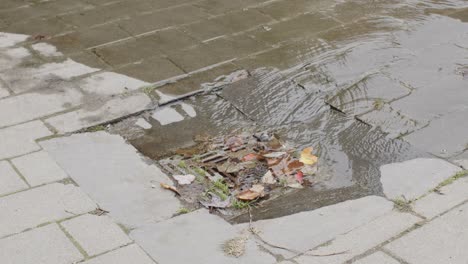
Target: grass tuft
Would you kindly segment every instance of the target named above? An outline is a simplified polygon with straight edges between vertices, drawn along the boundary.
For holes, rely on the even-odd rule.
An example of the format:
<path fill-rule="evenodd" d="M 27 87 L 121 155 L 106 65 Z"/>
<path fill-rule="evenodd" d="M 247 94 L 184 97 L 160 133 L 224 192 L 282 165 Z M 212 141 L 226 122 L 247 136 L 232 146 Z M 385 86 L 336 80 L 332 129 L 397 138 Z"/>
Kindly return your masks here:
<path fill-rule="evenodd" d="M 412 211 L 411 202 L 401 198 L 396 198 L 398 199 L 393 200 L 394 206 L 395 209 L 402 212 L 408 212 Z"/>

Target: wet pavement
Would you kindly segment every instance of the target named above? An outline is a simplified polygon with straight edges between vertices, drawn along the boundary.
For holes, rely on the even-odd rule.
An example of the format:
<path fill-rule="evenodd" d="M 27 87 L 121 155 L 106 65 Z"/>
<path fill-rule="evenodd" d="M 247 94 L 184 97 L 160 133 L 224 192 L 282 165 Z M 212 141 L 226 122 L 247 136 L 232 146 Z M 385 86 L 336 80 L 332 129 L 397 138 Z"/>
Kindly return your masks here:
<path fill-rule="evenodd" d="M 255 219 L 270 218 L 312 209 L 349 199 L 371 194 L 382 195 L 379 168 L 384 164 L 433 155 L 454 160 L 466 150 L 466 126 L 465 117 L 467 84 L 465 74 L 467 63 L 468 26 L 463 22 L 464 2 L 397 2 L 377 2 L 364 8 L 364 3 L 348 1 L 319 11 L 322 21 L 312 35 L 308 27 L 297 28 L 293 26 L 298 20 L 304 25 L 315 25 L 311 13 L 247 32 L 256 39 L 270 43 L 282 43 L 279 47 L 229 63 L 227 69 L 246 68 L 249 73 L 249 77 L 211 90 L 206 84 L 216 83 L 216 78 L 199 79 L 202 85 L 184 80 L 157 88 L 152 95 L 158 99 L 162 94 L 176 99 L 176 103 L 166 104 L 164 99 L 160 100 L 164 106 L 144 116 L 151 125 L 151 129 L 132 126 L 128 121 L 116 125 L 113 131 L 124 136 L 145 155 L 155 159 L 169 156 L 179 149 L 197 145 L 197 138 L 224 135 L 240 130 L 255 131 L 270 129 L 277 131 L 288 144 L 298 148 L 312 145 L 317 148 L 321 166 L 314 186 L 305 190 L 295 191 L 263 204 L 252 213 Z M 154 117 L 161 111 L 168 115 L 169 108 L 177 115 L 169 122 Z M 182 109 L 182 105 L 190 105 L 194 111 L 191 115 Z M 232 221 L 248 221 L 248 215 L 241 215 Z M 331 26 L 328 17 L 344 24 Z M 199 93 L 184 100 L 184 94 Z M 322 32 L 322 26 L 332 28 Z M 365 16 L 360 12 L 373 12 Z"/>
<path fill-rule="evenodd" d="M 35 211 L 40 217 L 31 220 L 15 211 L 21 221 L 12 221 L 0 232 L 2 238 L 51 221 L 61 225 L 68 205 L 59 203 L 61 193 L 74 193 L 83 203 L 71 206 L 75 217 L 102 205 L 152 257 L 170 264 L 171 256 L 159 251 L 159 242 L 168 240 L 171 251 L 178 242 L 159 232 L 184 223 L 192 223 L 209 232 L 234 234 L 237 227 L 199 210 L 181 218 L 174 217 L 181 202 L 168 191 L 156 188 L 159 182 L 172 181 L 152 163 L 176 154 L 203 151 L 197 147 L 209 138 L 245 132 L 274 131 L 283 142 L 295 150 L 314 146 L 320 168 L 314 177 L 314 184 L 301 189 L 287 189 L 282 195 L 262 201 L 250 210 L 222 216 L 232 224 L 260 221 L 271 225 L 270 239 L 290 245 L 296 243 L 300 249 L 290 256 L 297 263 L 310 263 L 306 251 L 285 226 L 284 237 L 274 237 L 278 223 L 293 218 L 290 228 L 296 231 L 303 217 L 336 210 L 330 218 L 338 221 L 343 210 L 365 211 L 360 201 L 370 201 L 369 212 L 384 205 L 376 220 L 385 222 L 395 218 L 405 224 L 372 245 L 365 245 L 335 263 L 350 262 L 373 253 L 376 248 L 423 218 L 429 229 L 440 230 L 439 222 L 463 217 L 452 211 L 447 219 L 427 221 L 466 201 L 463 190 L 438 184 L 460 172 L 459 166 L 468 169 L 468 4 L 462 0 L 390 1 L 317 1 L 297 0 L 182 1 L 142 0 L 137 1 L 89 0 L 21 1 L 4 0 L 0 5 L 0 31 L 30 35 L 0 35 L 0 138 L 4 138 L 0 151 L 2 170 L 9 182 L 0 194 L 0 198 L 21 201 L 48 193 L 58 193 Z M 60 182 L 40 174 L 39 187 L 31 184 L 30 175 L 37 171 L 22 171 L 38 158 L 32 152 L 43 150 L 49 166 L 60 171 Z M 278 254 L 267 242 L 261 250 L 249 244 L 247 257 L 257 256 L 262 263 L 280 262 L 292 252 Z M 412 256 L 398 241 L 379 249 L 396 260 L 420 264 L 424 256 Z M 343 240 L 366 231 L 356 227 L 374 221 L 372 216 L 334 234 L 326 234 L 309 247 L 320 246 L 339 235 Z M 411 214 L 392 211 L 390 201 L 381 197 L 412 202 Z M 69 256 L 72 260 L 94 258 L 81 249 Z M 447 189 L 447 205 L 436 202 L 440 188 Z M 215 230 L 208 229 L 203 219 L 217 223 Z M 106 153 L 120 157 L 108 160 Z M 204 234 L 195 232 L 193 236 L 198 238 Z M 225 235 L 213 242 L 230 238 Z M 223 262 L 226 256 L 216 255 Z"/>

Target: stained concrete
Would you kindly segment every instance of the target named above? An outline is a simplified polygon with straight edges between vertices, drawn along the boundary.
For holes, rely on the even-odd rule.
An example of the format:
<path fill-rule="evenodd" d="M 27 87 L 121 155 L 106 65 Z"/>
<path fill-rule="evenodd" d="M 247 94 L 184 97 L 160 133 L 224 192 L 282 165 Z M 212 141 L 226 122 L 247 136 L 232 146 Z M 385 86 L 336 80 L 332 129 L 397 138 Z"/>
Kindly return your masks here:
<path fill-rule="evenodd" d="M 41 146 L 45 149 L 80 187 L 105 210 L 109 211 L 111 216 L 126 227 L 131 228 L 170 218 L 179 208 L 180 203 L 173 193 L 159 187 L 160 182 L 170 184 L 171 180 L 154 165 L 147 164 L 134 148 L 125 142 L 123 138 L 103 132 L 78 134 L 41 142 Z M 158 187 L 152 189 L 152 185 L 157 185 Z"/>
<path fill-rule="evenodd" d="M 255 263 L 264 264 L 276 262 L 273 257 L 260 249 L 253 240 L 247 240 L 246 245 L 245 254 L 237 258 L 235 257 L 226 255 L 223 251 L 223 244 L 229 240 L 246 235 L 236 231 L 236 229 L 219 217 L 211 214 L 203 208 L 194 212 L 184 215 L 176 217 L 170 220 L 154 224 L 149 224 L 130 233 L 131 237 L 138 243 L 160 264 L 176 264 L 189 262 L 198 264 L 219 263 Z"/>
<path fill-rule="evenodd" d="M 436 187 L 445 180 L 452 177 L 462 169 L 460 168 L 440 159 L 415 159 L 399 163 L 388 164 L 381 167 L 380 170 L 381 170 L 383 191 L 388 198 L 393 199 L 401 199 L 409 201 L 418 198 Z"/>

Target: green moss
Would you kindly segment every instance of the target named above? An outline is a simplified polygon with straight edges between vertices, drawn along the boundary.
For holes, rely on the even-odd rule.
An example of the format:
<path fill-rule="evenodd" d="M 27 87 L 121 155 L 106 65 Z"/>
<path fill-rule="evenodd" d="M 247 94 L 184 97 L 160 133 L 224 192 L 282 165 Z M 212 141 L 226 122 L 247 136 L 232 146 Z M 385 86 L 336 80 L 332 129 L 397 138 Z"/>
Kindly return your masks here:
<path fill-rule="evenodd" d="M 402 212 L 407 212 L 412 211 L 411 202 L 401 198 L 396 198 L 398 199 L 393 200 L 394 206 L 395 209 Z"/>
<path fill-rule="evenodd" d="M 156 88 L 157 87 L 151 86 L 145 86 L 147 87 L 143 87 L 142 90 L 143 92 L 149 96 L 151 96 L 151 95 Z"/>
<path fill-rule="evenodd" d="M 187 168 L 187 165 L 185 161 L 181 160 L 177 165 L 179 167 L 185 169 Z"/>
<path fill-rule="evenodd" d="M 461 171 L 456 173 L 456 174 L 440 183 L 440 184 L 434 189 L 437 190 L 443 187 L 451 184 L 458 179 L 459 179 L 468 175 L 468 170 L 463 170 Z"/>
<path fill-rule="evenodd" d="M 106 129 L 104 125 L 98 125 L 96 126 L 91 127 L 87 129 L 86 128 L 86 132 L 95 132 L 102 131 Z"/>
<path fill-rule="evenodd" d="M 220 197 L 223 201 L 227 199 L 229 197 L 230 193 L 229 187 L 223 182 L 225 181 L 220 179 L 212 183 L 208 190 L 208 191 L 213 193 Z"/>
<path fill-rule="evenodd" d="M 182 214 L 186 214 L 190 212 L 190 209 L 184 207 L 180 208 L 177 212 L 177 214 L 181 215 Z"/>
<path fill-rule="evenodd" d="M 206 176 L 206 172 L 201 168 L 199 167 L 195 167 L 191 169 L 197 174 L 204 177 Z"/>
<path fill-rule="evenodd" d="M 229 188 L 225 182 L 223 182 L 225 181 L 220 179 L 216 181 L 213 184 L 213 186 L 224 193 L 224 194 L 229 195 L 230 193 Z"/>

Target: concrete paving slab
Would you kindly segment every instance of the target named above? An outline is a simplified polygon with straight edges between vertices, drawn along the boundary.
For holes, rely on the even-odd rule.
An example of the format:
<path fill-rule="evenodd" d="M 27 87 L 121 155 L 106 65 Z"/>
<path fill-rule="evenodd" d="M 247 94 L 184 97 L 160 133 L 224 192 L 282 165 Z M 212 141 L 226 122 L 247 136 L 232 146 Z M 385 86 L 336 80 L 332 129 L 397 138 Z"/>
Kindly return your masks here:
<path fill-rule="evenodd" d="M 1 129 L 0 130 L 0 160 L 26 154 L 35 151 L 40 150 L 40 147 L 36 144 L 35 140 L 44 137 L 49 136 L 53 134 L 41 121 L 34 121 L 26 123 Z"/>
<path fill-rule="evenodd" d="M 38 52 L 39 52 L 39 54 L 45 57 L 56 57 L 64 55 L 61 52 L 57 51 L 57 48 L 47 43 L 37 43 L 32 45 L 31 44 L 31 48 Z"/>
<path fill-rule="evenodd" d="M 55 93 L 29 93 L 11 97 L 0 100 L 0 127 L 9 126 L 29 121 L 60 112 L 80 104 L 83 97 L 83 94 L 79 91 L 75 89 L 71 89 L 65 85 L 55 90 Z"/>
<path fill-rule="evenodd" d="M 56 163 L 47 153 L 43 151 L 39 151 L 34 153 L 19 157 L 12 160 L 12 162 L 14 165 L 25 178 L 28 183 L 32 186 L 36 186 L 55 181 L 61 180 L 67 178 L 68 176 Z"/>
<path fill-rule="evenodd" d="M 1 49 L 0 62 L 0 72 L 7 71 L 12 69 L 16 67 L 22 63 L 32 63 L 36 61 L 37 61 L 37 59 L 32 57 L 31 54 L 28 49 L 27 49 L 23 47 L 11 47 L 9 48 Z M 4 85 L 9 84 L 5 81 L 3 81 Z"/>
<path fill-rule="evenodd" d="M 6 161 L 0 161 L 0 183 L 1 181 L 0 190 L 0 196 L 1 196 L 28 188 L 27 184 L 25 183 L 15 171 L 11 165 Z"/>
<path fill-rule="evenodd" d="M 141 248 L 134 244 L 116 250 L 97 257 L 83 262 L 83 264 L 126 264 L 130 263 L 135 264 L 155 264 L 155 262 L 151 260 Z"/>
<path fill-rule="evenodd" d="M 369 196 L 360 199 L 347 201 L 334 205 L 325 207 L 312 211 L 299 213 L 292 215 L 274 219 L 257 221 L 253 224 L 261 233 L 262 238 L 269 243 L 301 252 L 310 250 L 332 239 L 341 234 L 346 233 L 358 227 L 366 224 L 390 212 L 394 204 L 383 198 L 374 196 Z"/>
<path fill-rule="evenodd" d="M 398 111 L 392 108 L 391 104 L 383 104 L 383 106 L 379 109 L 374 110 L 368 113 L 357 116 L 357 118 L 367 124 L 380 128 L 383 132 L 388 133 L 390 138 L 396 138 L 401 136 L 406 135 L 415 131 L 422 128 L 428 124 L 427 121 L 416 120 L 410 117 L 405 115 Z"/>
<path fill-rule="evenodd" d="M 410 90 L 402 85 L 397 81 L 390 78 L 382 74 L 370 74 L 353 85 L 337 90 L 336 94 L 327 99 L 327 103 L 340 110 L 348 114 L 357 115 L 367 112 L 374 109 L 383 107 L 384 103 L 404 96 L 409 94 Z"/>
<path fill-rule="evenodd" d="M 1 32 L 0 35 L 0 48 L 4 48 L 13 46 L 26 40 L 29 36 L 27 35 L 21 34 L 7 33 Z"/>
<path fill-rule="evenodd" d="M 248 9 L 246 10 L 242 10 L 226 14 L 215 18 L 193 23 L 184 27 L 184 32 L 201 41 L 210 39 L 221 36 L 240 32 L 266 24 L 273 21 L 272 18 L 253 9 Z"/>
<path fill-rule="evenodd" d="M 75 29 L 70 25 L 65 23 L 57 17 L 39 17 L 31 19 L 19 21 L 15 23 L 8 25 L 3 31 L 14 32 L 24 34 L 32 36 L 37 35 L 50 36 L 54 36 L 69 32 Z M 38 8 L 30 8 L 34 10 Z"/>
<path fill-rule="evenodd" d="M 31 230 L 17 235 L 2 239 L 0 239 L 0 258 L 4 263 L 13 264 L 55 264 L 76 263 L 84 258 L 71 242 L 56 224 L 49 224 L 49 225 Z"/>
<path fill-rule="evenodd" d="M 231 239 L 241 236 L 234 227 L 229 224 L 219 217 L 211 214 L 206 210 L 201 209 L 194 212 L 176 217 L 162 222 L 141 227 L 131 232 L 131 237 L 160 264 L 176 264 L 189 262 L 194 264 L 229 263 L 274 263 L 275 259 L 270 255 L 260 250 L 256 244 L 252 241 L 247 242 L 245 254 L 237 258 L 225 255 L 222 249 L 223 243 Z"/>
<path fill-rule="evenodd" d="M 159 182 L 170 183 L 170 179 L 155 166 L 145 163 L 135 149 L 119 136 L 108 134 L 104 132 L 95 133 L 76 134 L 71 136 L 41 142 L 41 145 L 74 180 L 80 185 L 81 189 L 87 193 L 104 209 L 109 211 L 113 219 L 129 228 L 140 226 L 145 224 L 170 218 L 180 208 L 180 203 L 173 193 L 158 187 L 153 189 L 151 185 L 159 185 Z"/>
<path fill-rule="evenodd" d="M 355 262 L 352 263 L 356 264 L 397 264 L 401 263 L 386 254 L 382 252 L 379 251 L 375 253 L 366 257 Z"/>
<path fill-rule="evenodd" d="M 113 222 L 111 218 L 105 215 L 100 216 L 88 214 L 59 223 L 64 227 L 64 228 L 85 251 L 90 256 L 97 255 L 131 243 L 132 241 L 123 231 L 120 227 Z"/>
<path fill-rule="evenodd" d="M 60 133 L 65 133 L 72 132 L 117 119 L 145 110 L 149 109 L 151 105 L 151 101 L 149 97 L 142 93 L 138 94 L 135 94 L 123 97 L 119 97 L 106 101 L 98 102 L 100 106 L 96 106 L 96 102 L 92 102 L 89 106 L 85 106 L 81 109 L 52 117 L 45 120 L 45 122 L 52 126 Z"/>
<path fill-rule="evenodd" d="M 88 9 L 78 12 L 74 12 L 66 13 L 60 16 L 62 20 L 79 28 L 86 28 L 98 25 L 104 24 L 134 15 L 136 15 L 141 12 L 150 11 L 152 7 L 150 3 L 152 1 L 142 1 L 137 0 L 133 1 L 114 1 L 110 2 L 106 5 Z"/>
<path fill-rule="evenodd" d="M 254 6 L 262 3 L 267 1 L 263 0 L 204 0 L 202 1 L 198 1 L 194 3 L 194 5 L 200 7 L 206 12 L 210 14 L 217 15 L 236 10 L 248 9 L 249 6 Z"/>
<path fill-rule="evenodd" d="M 381 166 L 381 180 L 384 193 L 390 199 L 404 199 L 409 201 L 415 199 L 416 199 L 430 191 L 443 181 L 453 176 L 462 169 L 460 168 L 440 159 L 427 159 L 419 158 L 399 163 L 394 163 Z"/>
<path fill-rule="evenodd" d="M 408 141 L 411 144 L 419 148 L 432 153 L 435 155 L 443 157 L 449 157 L 464 152 L 468 145 L 468 125 L 465 121 L 468 114 L 468 109 L 465 110 L 454 112 L 431 121 L 428 126 L 411 134 L 404 137 L 404 140 Z"/>
<path fill-rule="evenodd" d="M 416 201 L 413 205 L 414 211 L 427 218 L 430 219 L 468 200 L 468 195 L 466 191 L 468 187 L 468 178 L 463 178 L 457 180 L 450 184 L 441 188 L 439 188 L 437 192 L 432 192 L 426 196 Z"/>
<path fill-rule="evenodd" d="M 258 8 L 262 13 L 267 14 L 277 20 L 282 20 L 300 15 L 305 13 L 312 12 L 316 12 L 331 6 L 332 2 L 320 0 L 318 1 L 296 0 L 290 0 L 288 1 L 278 1 L 268 2 L 266 5 L 258 7 Z"/>
<path fill-rule="evenodd" d="M 190 5 L 181 5 L 183 6 L 176 7 L 169 9 L 165 10 L 157 11 L 153 13 L 143 15 L 127 20 L 122 20 L 117 23 L 125 30 L 133 35 L 137 35 L 154 31 L 160 29 L 167 28 L 173 26 L 181 25 L 193 22 L 207 17 L 207 14 L 203 12 L 200 8 Z"/>
<path fill-rule="evenodd" d="M 115 69 L 116 72 L 142 80 L 146 82 L 154 83 L 179 76 L 185 75 L 185 72 L 171 61 L 167 59 L 156 56 L 156 57 L 145 58 L 143 61 L 127 65 L 121 68 Z"/>
<path fill-rule="evenodd" d="M 10 93 L 6 87 L 6 85 L 4 85 L 1 81 L 0 79 L 0 98 L 6 97 L 10 95 Z"/>
<path fill-rule="evenodd" d="M 328 244 L 311 251 L 300 257 L 295 260 L 299 263 L 309 264 L 316 263 L 331 264 L 335 263 L 340 264 L 350 260 L 354 257 L 359 255 L 398 235 L 411 227 L 422 219 L 407 213 L 401 213 L 393 211 L 383 216 L 377 218 L 372 221 L 361 226 L 345 234 L 340 235 L 336 237 Z M 329 255 L 329 256 L 307 256 L 307 254 L 320 255 Z M 331 253 L 344 252 L 344 253 L 330 256 Z"/>
<path fill-rule="evenodd" d="M 457 156 L 457 160 L 453 161 L 457 164 L 463 168 L 463 169 L 468 170 L 468 159 L 458 159 L 458 158 Z M 467 152 L 464 152 L 463 156 L 467 156 Z"/>
<path fill-rule="evenodd" d="M 444 263 L 459 264 L 466 263 L 466 246 L 468 242 L 468 228 L 466 224 L 468 220 L 468 204 L 457 208 L 425 225 L 388 244 L 385 248 L 409 263 L 414 263 L 437 264 Z"/>
<path fill-rule="evenodd" d="M 89 67 L 85 65 L 76 62 L 70 59 L 67 59 L 62 62 L 55 62 L 43 64 L 37 67 L 14 68 L 0 73 L 0 76 L 15 93 L 20 93 L 36 89 L 39 90 L 50 89 L 50 86 L 57 87 L 62 90 L 64 89 L 63 84 L 70 87 L 70 83 L 66 83 L 72 78 L 98 71 L 99 69 Z"/>
<path fill-rule="evenodd" d="M 3 213 L 0 219 L 0 237 L 17 233 L 42 224 L 63 219 L 94 210 L 97 205 L 88 198 L 80 189 L 73 185 L 67 185 L 55 183 L 13 194 L 0 198 L 0 209 Z"/>
<path fill-rule="evenodd" d="M 227 76 L 231 73 L 238 71 L 240 67 L 235 65 L 232 63 L 227 63 L 214 68 L 207 71 L 200 72 L 187 76 L 187 78 L 181 79 L 174 83 L 170 83 L 163 86 L 157 89 L 160 92 L 164 94 L 177 97 L 178 96 L 186 95 L 192 93 L 201 89 L 211 87 L 211 84 L 215 84 L 219 81 L 218 77 Z"/>
<path fill-rule="evenodd" d="M 100 95 L 114 95 L 121 94 L 135 90 L 141 88 L 146 85 L 148 85 L 148 83 L 123 75 L 111 72 L 102 72 L 83 79 L 81 80 L 79 85 L 81 89 L 88 93 Z"/>
<path fill-rule="evenodd" d="M 292 39 L 302 38 L 305 36 L 310 36 L 317 33 L 328 30 L 332 28 L 340 25 L 340 23 L 330 18 L 324 16 L 318 13 L 311 13 L 302 15 L 289 20 L 278 23 L 271 26 L 271 30 L 266 31 L 262 28 L 250 34 L 254 35 L 258 39 L 264 42 L 271 44 L 276 44 L 280 43 L 285 42 Z"/>

